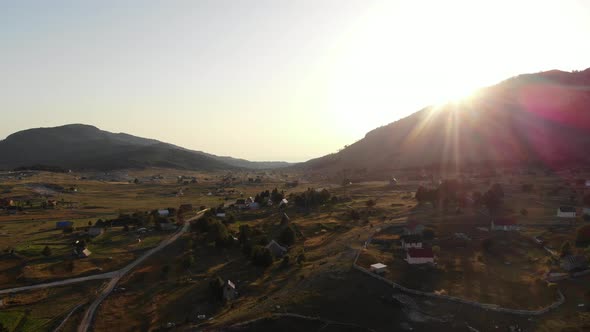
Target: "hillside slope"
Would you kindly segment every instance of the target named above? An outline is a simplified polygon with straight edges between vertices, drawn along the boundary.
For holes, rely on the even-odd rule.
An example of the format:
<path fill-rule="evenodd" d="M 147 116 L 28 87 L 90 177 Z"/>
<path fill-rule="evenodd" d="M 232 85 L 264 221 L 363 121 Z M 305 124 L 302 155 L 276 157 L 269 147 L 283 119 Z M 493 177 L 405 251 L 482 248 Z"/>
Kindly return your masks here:
<path fill-rule="evenodd" d="M 436 107 L 428 107 L 400 120 L 371 131 L 362 139 L 337 153 L 308 161 L 302 166 L 312 171 L 333 171 L 345 169 L 390 170 L 408 167 L 441 166 L 454 167 L 476 163 L 541 163 L 549 167 L 557 167 L 566 163 L 577 163 L 590 161 L 586 151 L 590 144 L 590 69 L 573 73 L 553 71 L 518 76 L 479 91 L 477 95 L 468 100 Z"/>
<path fill-rule="evenodd" d="M 10 169 L 35 165 L 57 166 L 66 169 L 86 169 L 107 170 L 129 168 L 160 167 L 199 170 L 206 170 L 244 168 L 270 168 L 283 165 L 283 163 L 261 163 L 227 157 L 220 157 L 202 152 L 189 150 L 155 140 L 138 137 L 123 133 L 111 133 L 88 125 L 74 124 L 57 127 L 29 129 L 12 134 L 0 143 L 0 169 Z"/>

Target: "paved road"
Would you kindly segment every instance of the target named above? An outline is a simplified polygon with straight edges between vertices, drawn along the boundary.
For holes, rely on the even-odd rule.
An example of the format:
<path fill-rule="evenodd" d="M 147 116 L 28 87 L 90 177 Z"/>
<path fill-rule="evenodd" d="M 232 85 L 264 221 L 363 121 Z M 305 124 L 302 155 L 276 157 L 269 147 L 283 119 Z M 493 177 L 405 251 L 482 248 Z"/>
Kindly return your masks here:
<path fill-rule="evenodd" d="M 182 228 L 174 234 L 174 235 L 163 241 L 156 247 L 149 250 L 136 260 L 125 267 L 117 271 L 114 277 L 110 281 L 99 296 L 90 306 L 87 310 L 78 328 L 77 332 L 87 332 L 91 326 L 96 310 L 101 303 L 113 290 L 122 277 L 126 275 L 130 271 L 152 255 L 175 241 L 188 230 L 191 221 L 195 220 L 201 217 L 205 211 L 201 211 L 194 217 L 186 220 Z"/>

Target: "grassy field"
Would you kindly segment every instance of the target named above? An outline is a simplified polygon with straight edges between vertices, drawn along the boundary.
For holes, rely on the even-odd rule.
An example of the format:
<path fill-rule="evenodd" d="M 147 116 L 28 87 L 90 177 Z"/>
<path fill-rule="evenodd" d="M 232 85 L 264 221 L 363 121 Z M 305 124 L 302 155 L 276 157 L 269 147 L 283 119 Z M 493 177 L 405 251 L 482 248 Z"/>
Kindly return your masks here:
<path fill-rule="evenodd" d="M 434 229 L 440 251 L 437 268 L 408 267 L 396 243 L 398 233 L 383 231 L 380 239 L 389 243 L 370 246 L 361 256 L 361 264 L 367 265 L 379 261 L 390 265 L 389 277 L 407 286 L 428 290 L 444 290 L 448 294 L 511 307 L 540 307 L 555 300 L 556 290 L 537 280 L 548 268 L 545 263 L 546 253 L 531 241 L 531 236 L 542 235 L 554 248 L 575 237 L 575 226 L 550 226 L 555 202 L 535 194 L 521 192 L 519 183 L 533 181 L 535 177 L 485 179 L 475 182 L 475 190 L 485 191 L 489 184 L 498 181 L 506 185 L 507 207 L 523 226 L 520 234 L 491 234 L 479 228 L 489 227 L 489 219 L 469 208 L 460 215 L 446 213 L 429 205 L 417 205 L 413 192 L 425 181 L 401 181 L 393 188 L 385 181 L 356 182 L 342 187 L 340 181 L 312 180 L 299 174 L 284 174 L 280 172 L 242 172 L 230 175 L 236 179 L 219 185 L 228 175 L 224 173 L 205 173 L 151 169 L 107 174 L 55 174 L 41 173 L 19 180 L 1 180 L 3 196 L 34 196 L 39 190 L 47 194 L 46 184 L 56 184 L 65 188 L 76 187 L 76 191 L 50 192 L 50 198 L 72 202 L 54 209 L 26 208 L 20 214 L 0 216 L 0 249 L 14 247 L 16 255 L 2 255 L 0 261 L 0 288 L 116 269 L 130 261 L 145 249 L 157 245 L 168 232 L 147 232 L 139 243 L 135 234 L 116 227 L 88 243 L 93 255 L 86 259 L 71 259 L 71 236 L 54 229 L 56 220 L 73 220 L 77 228 L 124 213 L 142 212 L 188 203 L 213 207 L 275 188 L 291 193 L 301 192 L 309 188 L 326 188 L 339 199 L 335 202 L 309 209 L 295 208 L 292 203 L 284 212 L 275 206 L 254 211 L 232 211 L 236 221 L 227 228 L 236 237 L 241 225 L 248 225 L 265 234 L 268 239 L 277 239 L 282 229 L 281 222 L 283 212 L 287 214 L 298 239 L 288 252 L 292 262 L 285 268 L 278 259 L 268 268 L 255 267 L 238 247 L 221 249 L 206 241 L 203 234 L 191 233 L 152 257 L 127 276 L 98 309 L 94 331 L 153 330 L 174 322 L 179 330 L 228 328 L 232 324 L 277 313 L 297 313 L 336 322 L 321 325 L 322 331 L 341 330 L 348 324 L 383 331 L 412 328 L 416 331 L 464 331 L 467 324 L 483 331 L 495 325 L 504 330 L 514 323 L 532 330 L 552 331 L 555 327 L 580 327 L 587 317 L 576 304 L 586 302 L 587 283 L 570 281 L 558 284 L 568 299 L 568 304 L 547 316 L 533 320 L 488 312 L 441 300 L 414 298 L 419 309 L 406 308 L 391 299 L 397 293 L 385 284 L 351 269 L 352 259 L 370 234 L 416 220 Z M 43 324 L 43 329 L 50 326 L 74 306 L 81 293 L 92 299 L 92 290 L 82 291 L 56 289 L 48 299 L 63 302 L 60 310 L 45 308 L 42 301 L 32 302 L 29 314 L 20 305 L 0 309 L 0 320 L 12 329 Z M 234 281 L 241 296 L 226 305 L 211 300 L 208 281 L 215 275 Z M 300 330 L 317 326 L 308 321 L 275 318 L 256 322 L 248 330 Z M 459 246 L 452 239 L 455 233 L 464 233 L 472 239 L 466 246 Z M 82 310 L 72 316 L 64 330 L 74 330 L 82 315 Z M 178 183 L 178 175 L 197 177 L 197 183 Z M 538 183 L 548 188 L 556 185 L 560 179 L 546 178 Z M 487 251 L 482 248 L 482 240 L 492 237 L 493 244 Z M 287 189 L 285 182 L 299 179 L 301 185 Z M 46 244 L 52 248 L 52 255 L 46 258 L 41 253 Z M 306 260 L 297 265 L 293 259 L 302 252 Z M 184 263 L 192 255 L 195 264 L 187 268 Z M 247 181 L 257 176 L 264 178 L 261 183 Z M 522 207 L 529 211 L 528 216 L 518 216 Z M 358 211 L 358 218 L 352 218 L 351 210 Z M 199 314 L 207 315 L 205 321 L 197 319 Z M 366 205 L 369 200 L 377 203 L 373 206 Z"/>

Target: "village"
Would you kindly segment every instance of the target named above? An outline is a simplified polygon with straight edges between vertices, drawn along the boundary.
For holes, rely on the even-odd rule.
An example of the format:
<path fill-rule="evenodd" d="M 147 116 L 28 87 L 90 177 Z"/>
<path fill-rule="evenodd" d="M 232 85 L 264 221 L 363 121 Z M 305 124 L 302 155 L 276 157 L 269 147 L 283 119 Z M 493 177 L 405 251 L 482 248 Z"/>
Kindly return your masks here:
<path fill-rule="evenodd" d="M 202 173 L 175 175 L 171 170 L 142 171 L 131 174 L 32 173 L 3 178 L 0 217 L 2 248 L 0 291 L 71 278 L 84 278 L 121 271 L 174 234 L 180 239 L 155 253 L 122 279 L 96 311 L 93 330 L 101 331 L 123 319 L 119 310 L 130 305 L 124 321 L 129 329 L 155 327 L 165 329 L 228 326 L 267 311 L 275 317 L 289 313 L 305 314 L 322 303 L 309 306 L 313 291 L 331 298 L 331 287 L 322 285 L 333 277 L 342 284 L 359 278 L 367 288 L 389 287 L 404 295 L 394 295 L 393 302 L 404 306 L 399 296 L 417 296 L 416 303 L 439 300 L 449 306 L 470 306 L 474 310 L 522 316 L 518 324 L 506 319 L 493 318 L 496 325 L 549 331 L 554 324 L 576 324 L 585 320 L 590 294 L 584 285 L 589 278 L 588 260 L 590 240 L 590 180 L 582 180 L 569 173 L 544 175 L 506 173 L 505 177 L 486 174 L 464 174 L 455 178 L 425 175 L 424 171 L 397 175 L 386 181 L 354 179 L 314 179 L 301 174 L 260 173 Z M 55 317 L 38 317 L 34 308 L 45 308 L 48 300 L 40 300 L 37 290 L 0 294 L 0 322 L 15 331 L 27 326 L 77 326 L 88 303 L 87 292 L 98 286 L 86 281 L 61 310 Z M 419 309 L 426 318 L 415 320 L 415 307 L 402 328 L 427 329 L 448 324 L 435 310 Z M 368 326 L 366 321 L 349 322 L 335 313 L 325 313 L 330 321 Z M 463 316 L 466 325 L 484 330 L 489 321 L 474 322 Z M 131 305 L 148 295 L 148 307 Z M 561 310 L 573 318 L 565 322 L 555 314 Z M 378 307 L 378 298 L 366 298 L 371 307 Z M 155 317 L 147 322 L 139 317 L 148 313 Z M 146 285 L 154 285 L 146 294 Z"/>

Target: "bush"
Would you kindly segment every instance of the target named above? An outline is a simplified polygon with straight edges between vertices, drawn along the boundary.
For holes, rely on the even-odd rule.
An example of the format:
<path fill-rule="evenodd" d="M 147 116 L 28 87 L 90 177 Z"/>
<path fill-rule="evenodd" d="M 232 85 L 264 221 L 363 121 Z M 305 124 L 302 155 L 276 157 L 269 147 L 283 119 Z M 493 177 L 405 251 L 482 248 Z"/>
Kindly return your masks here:
<path fill-rule="evenodd" d="M 521 215 L 526 216 L 528 215 L 528 210 L 524 208 L 522 210 L 521 208 L 521 212 L 520 210 Z"/>
<path fill-rule="evenodd" d="M 254 246 L 252 249 L 252 261 L 254 265 L 258 266 L 267 267 L 273 264 L 273 257 L 271 252 L 268 248 L 261 246 Z"/>
<path fill-rule="evenodd" d="M 435 236 L 435 233 L 433 229 L 431 228 L 425 228 L 422 234 L 424 239 L 427 240 L 433 240 Z"/>
<path fill-rule="evenodd" d="M 50 256 L 51 256 L 52 252 L 50 248 L 47 246 L 45 246 L 42 252 L 43 255 L 47 257 Z"/>
<path fill-rule="evenodd" d="M 294 244 L 296 239 L 296 235 L 294 230 L 293 230 L 291 226 L 288 226 L 281 232 L 279 238 L 279 242 L 283 245 L 290 246 Z"/>

